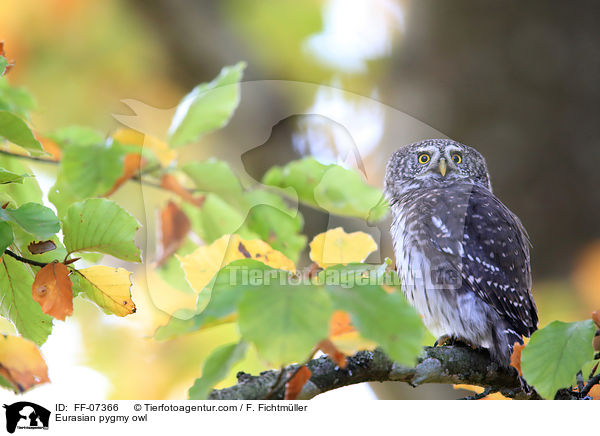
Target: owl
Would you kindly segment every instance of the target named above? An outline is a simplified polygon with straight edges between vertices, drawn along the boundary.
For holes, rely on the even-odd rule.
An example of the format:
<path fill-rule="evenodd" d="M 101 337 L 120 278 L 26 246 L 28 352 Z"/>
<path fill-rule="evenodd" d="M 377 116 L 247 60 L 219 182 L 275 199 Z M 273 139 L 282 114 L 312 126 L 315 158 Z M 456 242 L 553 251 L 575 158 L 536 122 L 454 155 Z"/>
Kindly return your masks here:
<path fill-rule="evenodd" d="M 536 306 L 531 293 L 531 274 L 528 236 L 519 219 L 493 194 L 485 161 L 482 154 L 470 147 L 448 139 L 431 139 L 405 146 L 394 153 L 387 164 L 384 191 L 392 212 L 391 232 L 398 272 L 404 294 L 419 313 L 428 329 L 439 338 L 437 342 L 459 341 L 474 346 L 488 349 L 492 360 L 503 366 L 509 366 L 514 342 L 523 343 L 523 337 L 529 337 L 537 328 L 538 318 Z"/>

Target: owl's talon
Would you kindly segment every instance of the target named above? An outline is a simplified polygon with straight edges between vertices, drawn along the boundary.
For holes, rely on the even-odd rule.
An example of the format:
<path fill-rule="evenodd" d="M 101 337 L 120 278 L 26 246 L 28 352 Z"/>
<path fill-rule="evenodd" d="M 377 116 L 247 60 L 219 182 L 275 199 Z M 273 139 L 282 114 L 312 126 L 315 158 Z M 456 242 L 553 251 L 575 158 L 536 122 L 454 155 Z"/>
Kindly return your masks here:
<path fill-rule="evenodd" d="M 435 342 L 433 346 L 434 347 L 450 345 L 453 345 L 454 341 L 454 338 L 448 335 L 441 335 Z"/>

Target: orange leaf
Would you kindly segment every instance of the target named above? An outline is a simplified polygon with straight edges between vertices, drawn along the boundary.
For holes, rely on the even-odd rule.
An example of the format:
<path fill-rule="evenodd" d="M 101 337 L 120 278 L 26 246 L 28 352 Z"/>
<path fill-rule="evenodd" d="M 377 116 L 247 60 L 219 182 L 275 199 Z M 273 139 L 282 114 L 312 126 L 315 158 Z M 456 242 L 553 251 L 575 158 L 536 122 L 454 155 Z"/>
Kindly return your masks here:
<path fill-rule="evenodd" d="M 43 312 L 52 316 L 60 320 L 64 320 L 66 316 L 71 315 L 73 310 L 73 303 L 72 284 L 69 276 L 69 270 L 63 263 L 53 262 L 40 269 L 36 275 L 33 285 L 33 299 L 40 304 Z"/>
<path fill-rule="evenodd" d="M 44 150 L 52 156 L 52 161 L 60 161 L 62 155 L 62 151 L 58 145 L 53 141 L 47 138 L 40 137 L 42 138 L 38 138 Z"/>
<path fill-rule="evenodd" d="M 160 215 L 161 229 L 162 254 L 157 262 L 158 266 L 162 265 L 182 244 L 191 227 L 190 221 L 185 213 L 173 202 L 170 200 L 166 207 L 162 210 Z"/>
<path fill-rule="evenodd" d="M 32 242 L 28 245 L 28 249 L 31 254 L 42 254 L 46 252 L 51 251 L 57 248 L 55 243 L 51 240 L 45 240 L 47 241 Z"/>
<path fill-rule="evenodd" d="M 285 393 L 284 400 L 296 400 L 303 387 L 313 374 L 308 367 L 304 365 L 298 371 L 286 384 L 285 389 Z"/>
<path fill-rule="evenodd" d="M 346 355 L 337 348 L 329 339 L 321 341 L 318 345 L 318 348 L 323 352 L 329 356 L 340 368 L 345 368 L 347 365 L 346 359 Z"/>
<path fill-rule="evenodd" d="M 14 387 L 17 391 L 22 392 L 36 385 L 49 382 L 47 366 L 35 344 L 21 337 L 14 336 L 0 335 L 0 375 Z"/>
<path fill-rule="evenodd" d="M 336 310 L 333 314 L 330 323 L 329 337 L 334 337 L 342 334 L 351 332 L 355 331 L 354 327 L 351 324 L 351 320 L 349 315 L 345 312 L 340 310 Z"/>
<path fill-rule="evenodd" d="M 194 196 L 192 193 L 182 186 L 174 176 L 170 174 L 166 174 L 162 177 L 161 186 L 164 188 L 173 192 L 178 195 L 183 199 L 188 202 L 199 207 L 204 203 L 205 197 L 204 195 Z"/>
<path fill-rule="evenodd" d="M 107 197 L 111 195 L 115 192 L 126 182 L 130 179 L 144 166 L 146 162 L 144 158 L 140 154 L 132 153 L 126 155 L 124 159 L 124 168 L 122 176 L 118 178 L 115 182 L 113 186 L 103 197 Z"/>
<path fill-rule="evenodd" d="M 8 63 L 4 71 L 5 76 L 11 70 L 14 65 L 14 61 L 12 60 L 8 60 L 8 58 L 6 56 L 4 48 L 4 41 L 0 41 L 0 56 L 1 56 L 6 58 Z"/>
<path fill-rule="evenodd" d="M 590 396 L 595 400 L 600 400 L 600 385 L 596 385 L 592 387 L 592 388 L 589 392 L 589 396 Z"/>
<path fill-rule="evenodd" d="M 520 376 L 522 376 L 521 363 L 521 357 L 522 351 L 525 347 L 525 345 L 522 345 L 515 341 L 514 345 L 510 363 L 518 372 Z"/>

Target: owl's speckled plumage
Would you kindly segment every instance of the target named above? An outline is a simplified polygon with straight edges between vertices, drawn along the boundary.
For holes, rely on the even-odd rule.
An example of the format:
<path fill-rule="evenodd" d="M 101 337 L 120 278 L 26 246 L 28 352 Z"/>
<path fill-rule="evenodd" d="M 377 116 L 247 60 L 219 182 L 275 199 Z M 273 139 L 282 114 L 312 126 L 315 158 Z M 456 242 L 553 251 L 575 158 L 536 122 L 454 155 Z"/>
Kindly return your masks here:
<path fill-rule="evenodd" d="M 492 359 L 504 366 L 508 366 L 514 342 L 522 342 L 522 337 L 531 335 L 537 328 L 538 319 L 536 306 L 531 294 L 531 279 L 529 243 L 526 233 L 519 219 L 493 194 L 484 158 L 474 149 L 454 141 L 443 139 L 431 139 L 412 144 L 397 150 L 388 161 L 385 180 L 385 194 L 391 206 L 393 220 L 391 229 L 397 266 L 404 293 L 420 314 L 429 330 L 437 336 L 449 336 L 489 349 Z M 424 164 L 419 162 L 419 155 L 427 153 L 430 160 Z"/>

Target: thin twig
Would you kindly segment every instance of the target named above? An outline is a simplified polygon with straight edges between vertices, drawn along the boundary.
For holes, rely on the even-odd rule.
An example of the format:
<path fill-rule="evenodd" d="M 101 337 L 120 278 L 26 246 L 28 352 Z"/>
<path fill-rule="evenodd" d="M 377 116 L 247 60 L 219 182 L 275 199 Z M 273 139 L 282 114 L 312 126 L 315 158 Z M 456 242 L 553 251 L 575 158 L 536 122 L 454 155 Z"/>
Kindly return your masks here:
<path fill-rule="evenodd" d="M 29 160 L 39 162 L 56 165 L 60 163 L 60 161 L 32 156 L 15 153 L 0 149 L 0 154 L 1 154 L 17 158 Z M 142 180 L 141 173 L 133 176 L 130 180 L 133 180 L 140 184 L 164 190 L 169 191 L 169 190 L 165 188 L 159 183 L 143 179 Z M 193 193 L 195 190 L 188 190 Z"/>
<path fill-rule="evenodd" d="M 581 396 L 583 397 L 587 396 L 591 389 L 596 385 L 600 383 L 600 374 L 599 374 L 589 379 L 587 384 L 581 391 Z"/>
<path fill-rule="evenodd" d="M 3 252 L 21 262 L 40 267 L 44 267 L 49 264 L 48 263 L 40 262 L 28 259 L 18 255 L 10 250 L 7 249 Z"/>
<path fill-rule="evenodd" d="M 486 397 L 491 394 L 497 392 L 497 390 L 491 387 L 486 387 L 483 392 L 471 396 L 467 396 L 463 398 L 460 398 L 460 400 L 479 400 Z"/>
<path fill-rule="evenodd" d="M 277 377 L 275 381 L 270 389 L 267 393 L 264 398 L 264 400 L 268 400 L 269 399 L 278 391 L 280 383 L 284 373 L 285 373 L 285 368 L 283 367 L 282 366 Z"/>
<path fill-rule="evenodd" d="M 60 162 L 55 160 L 39 157 L 26 155 L 22 155 L 17 153 L 15 153 L 0 149 L 0 154 L 2 154 L 13 157 L 26 159 L 29 160 L 46 163 L 56 165 Z"/>

